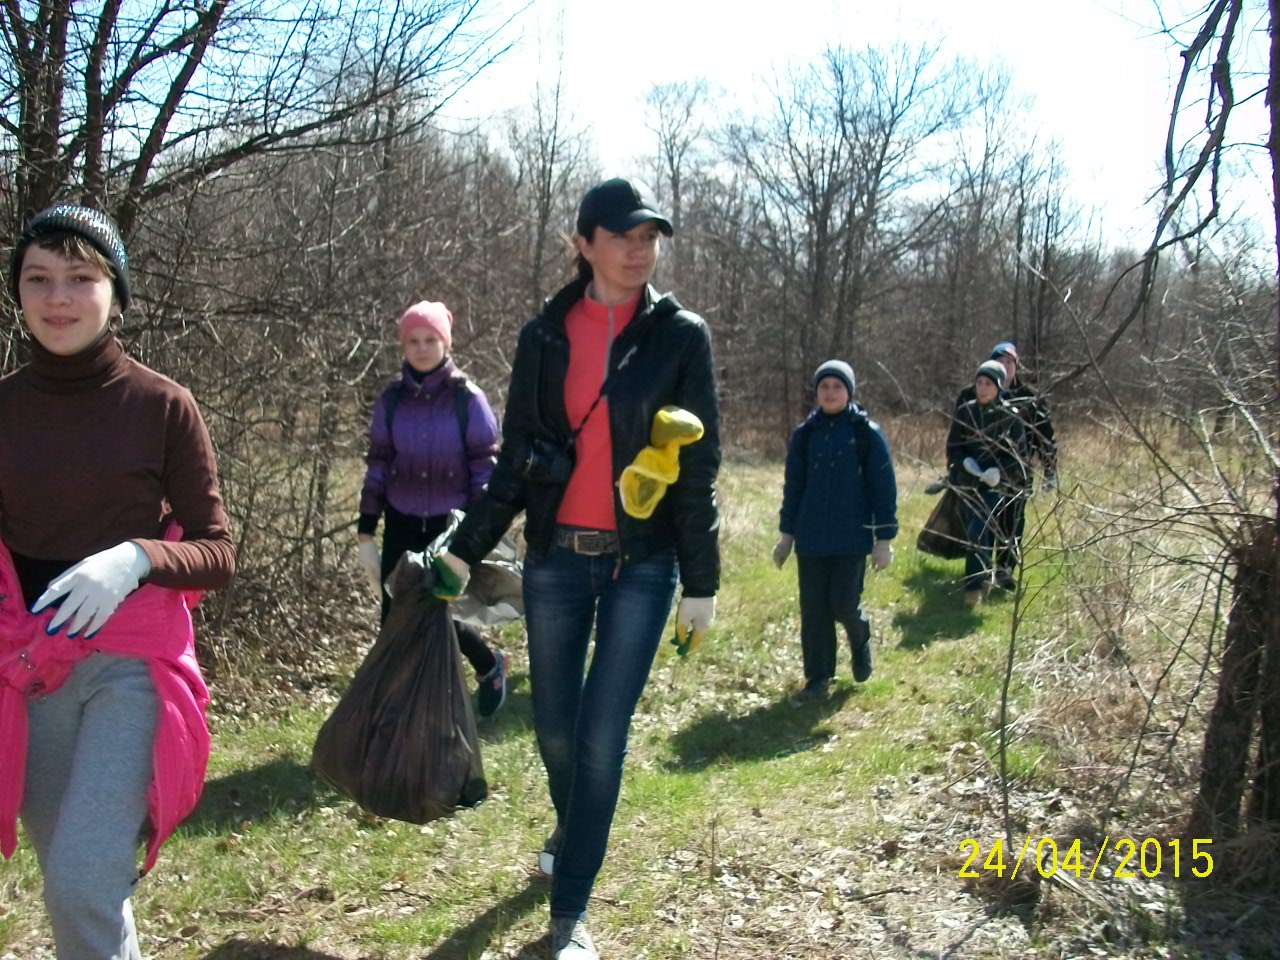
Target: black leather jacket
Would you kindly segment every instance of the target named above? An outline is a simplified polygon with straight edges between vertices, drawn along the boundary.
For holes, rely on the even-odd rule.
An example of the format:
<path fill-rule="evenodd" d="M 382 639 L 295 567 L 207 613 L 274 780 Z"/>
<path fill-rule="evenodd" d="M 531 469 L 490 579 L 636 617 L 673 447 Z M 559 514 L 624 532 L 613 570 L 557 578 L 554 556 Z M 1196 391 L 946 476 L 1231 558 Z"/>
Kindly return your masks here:
<path fill-rule="evenodd" d="M 1000 486 L 1006 490 L 1023 488 L 1027 483 L 1025 425 L 1017 411 L 1003 398 L 984 406 L 974 399 L 961 404 L 954 413 L 946 444 L 949 479 L 954 486 L 977 487 L 980 480 L 963 469 L 963 458 L 972 457 L 981 470 L 996 466 L 1001 472 Z"/>
<path fill-rule="evenodd" d="M 1002 390 L 1001 396 L 1018 414 L 1023 421 L 1025 430 L 1028 478 L 1031 474 L 1030 464 L 1032 457 L 1038 456 L 1045 476 L 1057 476 L 1057 451 L 1054 430 L 1050 416 L 1047 401 L 1033 388 L 1017 379 L 1012 388 Z M 965 403 L 976 398 L 974 386 L 970 385 L 960 391 L 956 403 L 957 409 Z"/>
<path fill-rule="evenodd" d="M 612 345 L 607 396 L 613 463 L 614 507 L 622 564 L 633 563 L 672 546 L 676 549 L 684 597 L 709 597 L 718 591 L 720 567 L 718 542 L 719 522 L 715 485 L 721 457 L 718 401 L 709 330 L 701 317 L 683 309 L 671 295 L 658 296 L 652 287 L 645 287 L 633 318 Z M 569 345 L 564 320 L 571 306 L 585 294 L 586 281 L 578 278 L 549 299 L 540 313 L 523 326 L 518 342 L 502 426 L 503 439 L 498 461 L 483 498 L 471 506 L 450 544 L 450 551 L 470 565 L 486 556 L 522 509 L 526 514 L 525 538 L 531 551 L 542 554 L 551 548 L 556 516 L 565 490 L 564 484 L 530 481 L 523 470 L 535 437 L 554 449 L 568 443 L 572 433 L 563 398 L 569 363 Z M 681 449 L 679 477 L 647 520 L 630 517 L 622 509 L 617 483 L 622 471 L 649 442 L 654 415 L 665 405 L 677 405 L 699 416 L 705 429 L 701 440 Z"/>

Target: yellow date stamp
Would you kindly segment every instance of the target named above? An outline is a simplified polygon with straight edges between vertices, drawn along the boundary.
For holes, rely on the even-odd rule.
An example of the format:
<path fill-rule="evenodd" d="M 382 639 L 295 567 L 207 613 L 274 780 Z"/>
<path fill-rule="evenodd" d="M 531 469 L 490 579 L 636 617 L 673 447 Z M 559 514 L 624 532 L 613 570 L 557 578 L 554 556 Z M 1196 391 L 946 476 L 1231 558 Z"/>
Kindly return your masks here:
<path fill-rule="evenodd" d="M 959 878 L 978 879 L 983 871 L 1003 878 L 1008 870 L 1010 880 L 1016 879 L 1029 855 L 1036 871 L 1047 880 L 1060 871 L 1091 880 L 1099 875 L 1099 867 L 1105 864 L 1110 870 L 1101 874 L 1102 878 L 1136 879 L 1140 876 L 1151 879 L 1161 876 L 1206 878 L 1213 873 L 1214 861 L 1210 850 L 1212 839 L 1170 839 L 1121 837 L 1114 840 L 1108 834 L 1094 857 L 1085 856 L 1080 839 L 1075 839 L 1063 849 L 1054 838 L 1045 836 L 1037 840 L 1029 836 L 1024 839 L 1015 859 L 1007 860 L 1006 854 L 1012 857 L 1013 845 L 1007 850 L 1003 839 L 995 839 L 987 849 L 985 859 L 981 842 L 971 837 L 960 842 L 960 854 L 968 854 L 958 873 Z M 1114 860 L 1114 868 L 1107 858 L 1108 852 Z"/>

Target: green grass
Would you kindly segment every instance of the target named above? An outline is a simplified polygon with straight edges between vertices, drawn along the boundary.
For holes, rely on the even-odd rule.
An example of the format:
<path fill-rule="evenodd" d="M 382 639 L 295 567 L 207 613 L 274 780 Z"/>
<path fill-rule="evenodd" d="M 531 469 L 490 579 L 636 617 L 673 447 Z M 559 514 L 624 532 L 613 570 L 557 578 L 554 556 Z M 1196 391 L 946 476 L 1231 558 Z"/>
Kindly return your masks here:
<path fill-rule="evenodd" d="M 715 628 L 699 650 L 682 660 L 664 642 L 634 724 L 627 775 L 592 913 L 592 928 L 605 957 L 865 957 L 872 937 L 886 957 L 947 948 L 964 932 L 937 919 L 948 910 L 983 929 L 958 956 L 1057 955 L 1051 917 L 1025 929 L 1015 919 L 990 924 L 982 900 L 962 889 L 950 860 L 965 834 L 987 840 L 1002 833 L 995 788 L 996 725 L 1014 603 L 1002 598 L 968 612 L 960 603 L 960 566 L 915 552 L 913 540 L 933 501 L 915 494 L 901 504 L 902 533 L 890 571 L 868 576 L 865 601 L 874 623 L 875 674 L 869 684 L 853 685 L 842 643 L 838 680 L 828 701 L 797 706 L 789 696 L 802 682 L 794 559 L 779 573 L 770 562 L 781 483 L 781 465 L 731 462 L 722 473 L 724 579 Z M 542 957 L 548 888 L 528 871 L 553 820 L 534 739 L 522 634 L 517 626 L 502 633 L 514 669 L 511 699 L 499 716 L 479 723 L 491 797 L 477 809 L 423 826 L 373 819 L 313 779 L 308 769 L 311 744 L 329 706 L 297 705 L 281 715 L 216 716 L 214 752 L 202 805 L 163 849 L 159 865 L 134 898 L 147 955 L 157 957 L 431 958 Z M 1076 790 L 1065 747 L 1036 707 L 1051 687 L 1027 664 L 1051 648 L 1088 648 L 1088 625 L 1070 612 L 1061 551 L 1046 550 L 1027 566 L 1028 597 L 1011 689 L 1009 775 L 1017 796 Z M 0 873 L 0 944 L 21 957 L 50 956 L 33 856 L 26 846 Z M 1052 824 L 1033 810 L 1022 815 L 1029 829 L 1048 831 Z"/>

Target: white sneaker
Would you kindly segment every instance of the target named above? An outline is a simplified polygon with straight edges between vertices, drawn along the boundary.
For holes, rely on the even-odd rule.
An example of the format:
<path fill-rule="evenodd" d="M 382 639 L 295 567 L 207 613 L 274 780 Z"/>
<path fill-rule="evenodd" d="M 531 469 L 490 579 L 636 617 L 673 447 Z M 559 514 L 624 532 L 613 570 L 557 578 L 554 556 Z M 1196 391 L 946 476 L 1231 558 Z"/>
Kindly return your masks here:
<path fill-rule="evenodd" d="M 553 878 L 555 861 L 563 839 L 563 829 L 558 823 L 556 828 L 544 843 L 543 849 L 538 855 L 537 861 L 539 874 L 547 878 Z"/>
<path fill-rule="evenodd" d="M 573 918 L 560 918 L 552 917 L 550 924 L 552 947 L 554 960 L 599 960 L 599 955 L 582 920 Z"/>

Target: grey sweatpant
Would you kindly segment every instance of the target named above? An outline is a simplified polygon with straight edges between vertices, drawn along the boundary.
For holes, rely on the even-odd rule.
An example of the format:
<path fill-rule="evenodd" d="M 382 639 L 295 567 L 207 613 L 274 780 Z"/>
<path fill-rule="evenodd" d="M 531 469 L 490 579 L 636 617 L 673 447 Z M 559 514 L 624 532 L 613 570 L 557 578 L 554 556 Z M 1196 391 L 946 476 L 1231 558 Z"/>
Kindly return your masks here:
<path fill-rule="evenodd" d="M 128 899 L 137 880 L 140 833 L 146 819 L 146 789 L 150 781 L 157 700 L 147 664 L 140 660 L 96 654 L 80 662 L 65 683 L 54 694 L 28 701 L 29 737 L 25 793 L 20 817 L 37 854 L 44 880 L 44 897 L 60 960 L 142 960 Z"/>

